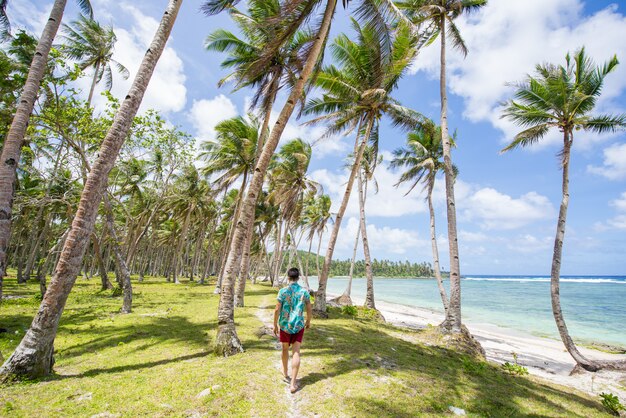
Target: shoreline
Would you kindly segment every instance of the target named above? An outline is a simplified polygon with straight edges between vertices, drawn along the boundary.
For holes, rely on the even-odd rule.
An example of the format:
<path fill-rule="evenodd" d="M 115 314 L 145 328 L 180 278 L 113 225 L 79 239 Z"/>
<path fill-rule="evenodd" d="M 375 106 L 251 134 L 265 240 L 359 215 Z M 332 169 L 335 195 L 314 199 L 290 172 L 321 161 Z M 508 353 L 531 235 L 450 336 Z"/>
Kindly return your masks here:
<path fill-rule="evenodd" d="M 570 375 L 575 363 L 560 340 L 535 335 L 525 332 L 492 324 L 468 321 L 464 323 L 484 348 L 487 361 L 494 363 L 514 362 L 513 353 L 517 355 L 517 362 L 528 369 L 530 375 L 537 376 L 558 384 L 571 387 L 596 396 L 603 392 L 615 393 L 622 400 L 626 400 L 626 373 L 611 371 L 603 371 L 594 373 L 583 371 Z M 444 318 L 443 313 L 428 309 L 381 301 L 376 301 L 377 307 L 389 324 L 410 329 L 420 329 L 441 323 Z M 594 359 L 605 360 L 626 359 L 626 354 L 614 354 L 580 345 L 578 347 L 582 354 Z M 353 303 L 358 306 L 363 304 L 364 298 L 352 297 Z M 340 295 L 328 293 L 326 298 L 331 299 Z"/>

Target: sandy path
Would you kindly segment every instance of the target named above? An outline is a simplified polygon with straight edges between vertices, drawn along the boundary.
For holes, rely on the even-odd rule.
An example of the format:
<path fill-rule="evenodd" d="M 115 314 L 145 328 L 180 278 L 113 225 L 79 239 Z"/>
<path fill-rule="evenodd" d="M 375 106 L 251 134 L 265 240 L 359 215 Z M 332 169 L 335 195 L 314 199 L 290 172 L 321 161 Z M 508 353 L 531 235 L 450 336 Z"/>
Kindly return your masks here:
<path fill-rule="evenodd" d="M 285 388 L 285 403 L 289 406 L 289 410 L 286 413 L 286 417 L 291 418 L 302 417 L 299 405 L 302 398 L 301 391 L 297 391 L 295 394 L 291 394 L 287 383 L 281 381 L 282 372 L 281 345 L 279 341 L 275 338 L 272 344 L 276 350 L 275 357 L 276 378 Z M 269 312 L 266 308 L 274 305 L 269 302 L 267 295 L 255 313 L 256 317 L 263 322 L 264 326 L 272 332 L 273 328 L 273 317 Z M 291 373 L 291 366 L 289 365 L 289 373 Z M 301 379 L 297 379 L 298 383 Z M 290 361 L 291 364 L 291 356 Z"/>

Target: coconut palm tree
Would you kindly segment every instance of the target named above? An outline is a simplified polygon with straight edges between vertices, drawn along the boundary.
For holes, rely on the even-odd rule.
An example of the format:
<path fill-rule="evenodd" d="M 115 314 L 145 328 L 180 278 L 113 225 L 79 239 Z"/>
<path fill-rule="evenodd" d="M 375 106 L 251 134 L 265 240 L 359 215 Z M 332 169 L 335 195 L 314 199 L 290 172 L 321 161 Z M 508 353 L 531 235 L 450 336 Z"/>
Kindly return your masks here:
<path fill-rule="evenodd" d="M 356 136 L 352 168 L 339 210 L 336 216 L 319 281 L 314 310 L 323 315 L 326 310 L 326 286 L 335 245 L 343 216 L 347 207 L 354 181 L 360 168 L 362 158 L 367 144 L 372 138 L 372 133 L 381 118 L 386 114 L 391 119 L 393 124 L 410 129 L 422 118 L 421 114 L 404 107 L 390 95 L 397 86 L 398 82 L 416 55 L 417 36 L 405 25 L 400 25 L 396 31 L 394 39 L 389 43 L 383 42 L 386 34 L 381 34 L 374 25 L 362 26 L 352 19 L 352 25 L 356 33 L 356 42 L 343 33 L 331 45 L 332 53 L 340 68 L 333 65 L 324 68 L 317 76 L 316 83 L 324 92 L 323 97 L 311 99 L 303 110 L 305 114 L 321 115 L 307 123 L 329 123 L 326 135 L 342 132 L 349 133 L 356 130 Z"/>
<path fill-rule="evenodd" d="M 11 230 L 12 206 L 16 180 L 16 170 L 20 159 L 22 146 L 28 123 L 38 95 L 41 82 L 48 66 L 48 56 L 62 19 L 67 0 L 55 0 L 42 34 L 39 41 L 31 64 L 29 68 L 28 75 L 15 112 L 11 126 L 4 141 L 0 158 L 0 294 L 2 298 L 2 281 L 6 271 L 7 251 Z M 89 0 L 77 0 L 81 10 L 86 14 L 92 15 L 91 6 Z M 3 0 L 0 4 L 0 23 L 3 15 L 6 21 L 6 12 L 7 0 Z"/>
<path fill-rule="evenodd" d="M 54 363 L 53 356 L 53 345 L 61 316 L 70 291 L 80 270 L 84 254 L 98 214 L 98 209 L 101 197 L 105 190 L 109 174 L 129 131 L 155 67 L 164 49 L 183 0 L 170 0 L 151 44 L 147 50 L 129 92 L 116 113 L 111 127 L 103 141 L 100 151 L 89 173 L 72 226 L 48 288 L 37 313 L 29 329 L 16 349 L 0 369 L 0 380 L 23 377 L 33 378 L 50 374 Z"/>
<path fill-rule="evenodd" d="M 574 131 L 582 130 L 596 133 L 613 132 L 626 127 L 626 114 L 618 115 L 591 115 L 601 93 L 605 77 L 614 70 L 619 63 L 615 56 L 603 65 L 598 67 L 586 54 L 582 47 L 571 56 L 567 53 L 565 66 L 549 64 L 536 65 L 536 76 L 528 76 L 524 82 L 517 84 L 514 99 L 509 101 L 504 109 L 503 117 L 524 128 L 503 151 L 508 151 L 520 146 L 524 147 L 536 144 L 553 128 L 557 128 L 563 135 L 563 147 L 559 154 L 562 168 L 562 196 L 558 218 L 551 270 L 551 297 L 553 313 L 560 336 L 567 350 L 579 366 L 589 371 L 594 371 L 607 367 L 626 369 L 626 361 L 617 363 L 595 361 L 587 358 L 579 351 L 569 334 L 560 305 L 560 273 L 567 212 L 569 203 L 569 170 L 571 150 L 574 139 Z"/>
<path fill-rule="evenodd" d="M 396 4 L 413 23 L 419 25 L 428 25 L 431 32 L 431 42 L 439 35 L 440 41 L 440 67 L 441 131 L 442 136 L 446 193 L 449 249 L 450 259 L 450 294 L 448 323 L 444 324 L 443 329 L 450 332 L 458 333 L 462 332 L 460 270 L 456 216 L 456 206 L 454 194 L 454 178 L 453 165 L 451 157 L 451 141 L 448 130 L 447 109 L 446 64 L 447 42 L 448 38 L 452 43 L 452 47 L 457 50 L 464 56 L 468 54 L 468 49 L 455 22 L 457 18 L 465 13 L 471 13 L 479 10 L 487 4 L 487 0 L 404 0 Z"/>
<path fill-rule="evenodd" d="M 294 225 L 299 222 L 305 196 L 307 192 L 317 192 L 319 185 L 311 180 L 306 176 L 312 153 L 310 144 L 300 139 L 295 139 L 284 144 L 276 155 L 269 172 L 269 181 L 270 185 L 268 199 L 277 205 L 282 215 L 282 221 L 285 227 L 284 231 L 286 235 L 291 232 L 293 238 Z M 247 276 L 240 274 L 236 284 L 235 295 L 235 305 L 242 307 Z M 280 245 L 274 250 L 278 252 L 276 268 L 280 268 Z"/>
<path fill-rule="evenodd" d="M 248 114 L 248 118 L 236 117 L 222 121 L 215 128 L 217 135 L 215 140 L 207 141 L 201 144 L 200 158 L 206 160 L 206 166 L 201 170 L 205 176 L 219 175 L 214 181 L 216 191 L 222 191 L 227 189 L 237 180 L 242 179 L 232 225 L 236 225 L 240 212 L 241 205 L 248 182 L 249 175 L 253 170 L 257 153 L 257 146 L 259 139 L 259 121 L 253 114 Z M 223 270 L 221 269 L 216 287 L 216 293 L 221 289 Z M 234 229 L 232 229 L 227 245 L 231 242 Z"/>
<path fill-rule="evenodd" d="M 240 268 L 241 257 L 247 232 L 253 219 L 256 206 L 256 200 L 262 188 L 265 175 L 271 159 L 286 125 L 303 93 L 305 86 L 318 63 L 329 31 L 337 0 L 330 0 L 326 2 L 323 16 L 315 32 L 315 39 L 309 48 L 307 57 L 296 81 L 259 156 L 249 188 L 243 203 L 241 213 L 228 253 L 218 311 L 218 328 L 215 346 L 215 352 L 219 355 L 229 356 L 243 351 L 235 329 L 233 292 L 234 282 Z M 321 2 L 318 0 L 298 2 L 287 10 L 282 11 L 284 27 L 272 42 L 265 47 L 262 55 L 253 67 L 264 68 L 279 49 L 315 11 Z M 214 0 L 204 4 L 203 10 L 208 13 L 217 13 L 236 2 L 235 0 Z"/>
<path fill-rule="evenodd" d="M 375 167 L 382 162 L 382 156 L 377 155 L 378 129 L 376 128 L 372 135 L 375 139 L 374 141 L 375 145 L 366 148 L 364 154 L 359 173 L 357 175 L 358 192 L 360 216 L 360 228 L 363 246 L 366 276 L 366 296 L 364 306 L 370 309 L 376 309 L 375 302 L 374 293 L 373 272 L 366 226 L 365 207 L 368 185 L 372 180 L 377 194 L 378 186 L 374 176 Z"/>
<path fill-rule="evenodd" d="M 410 187 L 405 196 L 415 189 L 417 185 L 421 183 L 426 194 L 426 199 L 428 203 L 430 218 L 430 231 L 434 270 L 446 317 L 445 324 L 452 320 L 448 317 L 449 303 L 443 283 L 441 275 L 435 224 L 435 214 L 432 200 L 432 196 L 437 175 L 444 170 L 441 128 L 432 121 L 428 120 L 408 134 L 406 147 L 397 149 L 393 153 L 394 157 L 389 166 L 394 169 L 406 168 L 395 185 L 397 187 L 403 183 L 409 183 Z M 458 170 L 453 164 L 453 171 L 457 176 Z"/>
<path fill-rule="evenodd" d="M 168 206 L 172 211 L 174 217 L 182 227 L 181 231 L 178 237 L 175 252 L 173 258 L 172 274 L 174 283 L 179 284 L 178 275 L 179 267 L 179 263 L 183 255 L 183 246 L 189 240 L 188 233 L 192 221 L 202 215 L 205 210 L 208 203 L 209 187 L 208 183 L 200 178 L 197 169 L 192 165 L 184 168 L 182 173 L 175 183 L 177 192 L 170 196 L 170 201 Z"/>
<path fill-rule="evenodd" d="M 65 33 L 63 50 L 69 58 L 76 60 L 78 66 L 82 71 L 92 67 L 94 71 L 87 102 L 90 106 L 91 104 L 96 84 L 104 78 L 106 90 L 111 90 L 113 73 L 110 65 L 115 64 L 117 70 L 125 80 L 129 77 L 129 71 L 125 66 L 112 58 L 117 38 L 111 26 L 103 27 L 96 21 L 81 14 L 78 19 L 63 27 Z"/>
<path fill-rule="evenodd" d="M 280 4 L 278 0 L 255 0 L 248 3 L 248 15 L 233 8 L 228 11 L 243 36 L 239 37 L 231 32 L 221 29 L 214 32 L 206 39 L 206 49 L 229 53 L 228 58 L 221 63 L 223 68 L 234 69 L 228 75 L 220 80 L 219 85 L 229 82 L 235 82 L 235 88 L 252 87 L 255 92 L 251 102 L 251 109 L 257 108 L 262 116 L 263 122 L 257 148 L 256 161 L 259 157 L 269 131 L 269 123 L 272 109 L 278 92 L 285 86 L 293 86 L 304 64 L 309 45 L 313 42 L 314 34 L 310 31 L 297 31 L 276 50 L 274 55 L 265 68 L 256 65 L 262 58 L 266 48 L 273 43 L 283 29 Z M 254 222 L 250 222 L 246 234 L 239 276 L 248 277 L 251 244 L 253 235 Z"/>
<path fill-rule="evenodd" d="M 8 5 L 8 0 L 0 0 L 0 39 L 6 39 L 10 36 L 11 28 L 10 21 L 6 12 L 6 9 Z"/>

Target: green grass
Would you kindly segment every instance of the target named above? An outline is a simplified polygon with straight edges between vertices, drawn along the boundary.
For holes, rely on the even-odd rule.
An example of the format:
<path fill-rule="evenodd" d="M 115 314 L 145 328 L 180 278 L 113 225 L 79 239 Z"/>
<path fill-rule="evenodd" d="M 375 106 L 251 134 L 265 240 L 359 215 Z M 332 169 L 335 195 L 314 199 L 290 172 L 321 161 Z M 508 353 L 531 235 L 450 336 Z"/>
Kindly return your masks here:
<path fill-rule="evenodd" d="M 366 310 L 347 314 L 332 309 L 328 320 L 315 319 L 311 330 L 305 334 L 302 356 L 300 391 L 292 397 L 280 379 L 280 357 L 275 340 L 259 331 L 263 324 L 260 318 L 271 318 L 276 291 L 265 285 L 249 286 L 246 296 L 247 307 L 236 310 L 237 330 L 247 352 L 230 358 L 218 358 L 211 353 L 211 344 L 215 336 L 218 296 L 212 294 L 214 285 L 170 284 L 159 278 L 148 278 L 144 283 L 134 283 L 134 312 L 129 315 L 118 314 L 122 299 L 98 290 L 98 280 L 78 280 L 66 307 L 56 341 L 56 375 L 38 381 L 14 384 L 0 389 L 0 416 L 22 417 L 41 416 L 90 416 L 107 412 L 120 417 L 249 416 L 394 416 L 398 417 L 439 416 L 453 406 L 464 409 L 471 416 L 608 416 L 598 399 L 530 377 L 510 376 L 499 368 L 437 345 L 431 330 L 413 332 L 379 323 Z M 39 284 L 17 285 L 10 276 L 5 282 L 5 294 L 27 296 L 4 301 L 0 309 L 0 327 L 9 329 L 0 335 L 0 350 L 6 358 L 20 341 L 39 305 L 35 298 Z M 210 395 L 200 398 L 196 395 L 208 388 L 214 388 Z"/>

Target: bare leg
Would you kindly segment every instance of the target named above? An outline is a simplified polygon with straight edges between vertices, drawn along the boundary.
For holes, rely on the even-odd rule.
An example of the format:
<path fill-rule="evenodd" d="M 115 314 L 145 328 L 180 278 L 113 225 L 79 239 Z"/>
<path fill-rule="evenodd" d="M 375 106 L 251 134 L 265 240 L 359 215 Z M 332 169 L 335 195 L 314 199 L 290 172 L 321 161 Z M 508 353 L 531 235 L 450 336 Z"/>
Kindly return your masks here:
<path fill-rule="evenodd" d="M 288 379 L 289 379 L 288 369 L 289 349 L 289 343 L 282 343 L 282 358 L 283 372 L 283 376 Z"/>
<path fill-rule="evenodd" d="M 300 363 L 300 350 L 301 342 L 294 342 L 292 349 L 292 376 L 290 389 L 291 393 L 295 393 L 297 389 L 296 380 L 299 369 Z"/>

